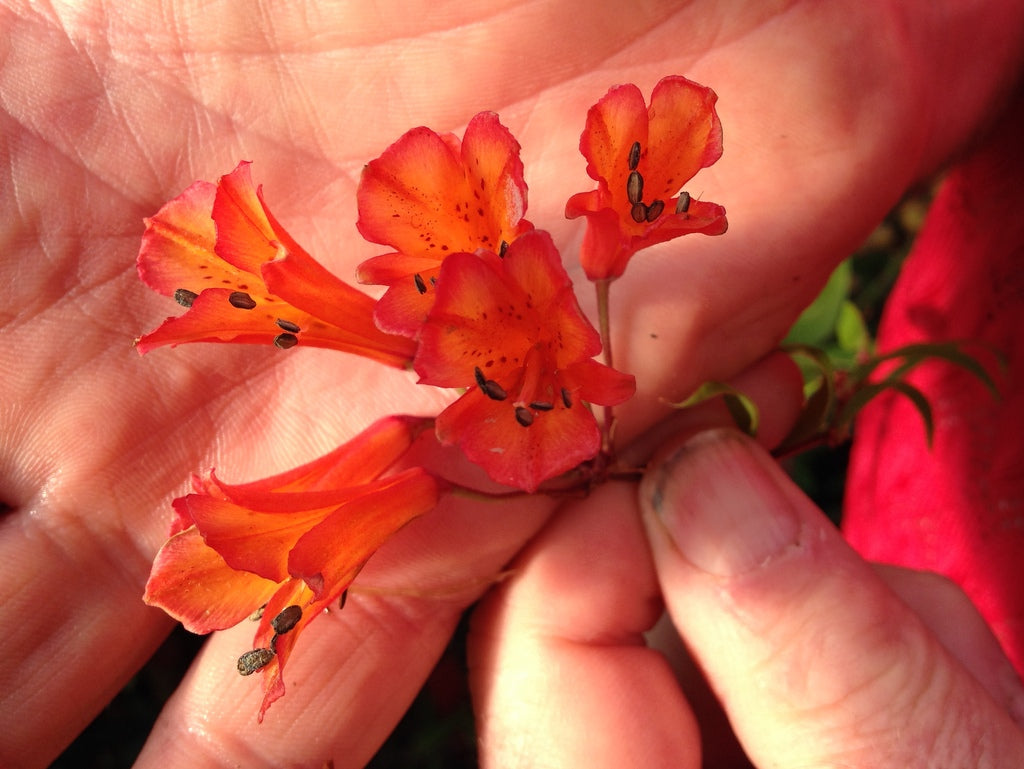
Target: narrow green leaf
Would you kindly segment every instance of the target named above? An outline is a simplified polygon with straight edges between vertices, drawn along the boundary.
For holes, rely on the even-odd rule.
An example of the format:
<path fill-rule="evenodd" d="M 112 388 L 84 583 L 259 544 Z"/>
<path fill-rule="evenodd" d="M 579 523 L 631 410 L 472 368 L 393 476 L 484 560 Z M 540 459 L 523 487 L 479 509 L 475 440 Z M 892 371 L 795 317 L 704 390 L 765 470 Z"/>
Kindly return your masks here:
<path fill-rule="evenodd" d="M 933 412 L 925 394 L 919 389 L 904 381 L 895 381 L 891 383 L 892 389 L 896 390 L 910 399 L 920 414 L 924 423 L 926 434 L 927 447 L 931 448 L 933 444 L 934 432 L 934 427 Z"/>
<path fill-rule="evenodd" d="M 668 404 L 675 408 L 680 409 L 692 407 L 716 397 L 722 397 L 724 404 L 739 428 L 749 435 L 755 436 L 759 427 L 759 409 L 750 398 L 740 391 L 727 384 L 713 381 L 704 382 L 692 395 L 680 402 Z"/>
<path fill-rule="evenodd" d="M 724 403 L 738 428 L 751 437 L 756 437 L 759 427 L 759 410 L 754 402 L 746 395 L 737 391 L 723 393 Z"/>
<path fill-rule="evenodd" d="M 806 360 L 827 380 L 831 380 L 834 374 L 834 367 L 829 355 L 822 349 L 811 345 L 799 344 L 782 344 L 781 349 L 797 361 Z"/>
<path fill-rule="evenodd" d="M 934 433 L 934 421 L 931 407 L 922 391 L 916 387 L 900 379 L 889 378 L 882 382 L 866 385 L 857 390 L 844 406 L 837 421 L 839 427 L 846 432 L 858 413 L 874 398 L 887 390 L 894 390 L 909 398 L 921 415 L 925 427 L 927 443 L 931 446 Z"/>
<path fill-rule="evenodd" d="M 911 370 L 925 361 L 937 359 L 946 361 L 964 369 L 976 377 L 987 388 L 994 398 L 1000 399 L 998 385 L 977 358 L 962 349 L 972 342 L 966 341 L 948 341 L 944 342 L 911 344 L 874 357 L 856 370 L 854 377 L 858 379 L 865 379 L 884 362 L 902 358 L 903 362 L 889 374 L 889 378 L 902 378 Z M 1005 365 L 1003 357 L 996 350 L 989 350 L 996 356 L 1001 368 Z"/>

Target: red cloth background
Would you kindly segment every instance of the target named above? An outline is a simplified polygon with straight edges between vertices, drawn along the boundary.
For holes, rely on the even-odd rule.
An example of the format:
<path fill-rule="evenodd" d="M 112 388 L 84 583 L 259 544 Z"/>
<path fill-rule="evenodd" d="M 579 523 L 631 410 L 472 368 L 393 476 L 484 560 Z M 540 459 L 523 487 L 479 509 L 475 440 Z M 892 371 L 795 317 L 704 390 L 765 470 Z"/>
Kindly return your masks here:
<path fill-rule="evenodd" d="M 885 310 L 878 342 L 882 351 L 925 340 L 977 339 L 994 346 L 1005 355 L 1009 367 L 1002 373 L 984 350 L 976 353 L 998 377 L 1003 397 L 997 402 L 973 376 L 945 362 L 925 363 L 909 380 L 924 391 L 936 414 L 934 445 L 928 448 L 920 416 L 905 397 L 886 395 L 867 407 L 857 421 L 843 525 L 849 541 L 868 559 L 940 572 L 958 583 L 981 610 L 1019 672 L 1024 673 L 1024 137 L 1024 94 L 1018 94 L 1012 107 L 973 152 L 953 168 L 943 184 Z"/>

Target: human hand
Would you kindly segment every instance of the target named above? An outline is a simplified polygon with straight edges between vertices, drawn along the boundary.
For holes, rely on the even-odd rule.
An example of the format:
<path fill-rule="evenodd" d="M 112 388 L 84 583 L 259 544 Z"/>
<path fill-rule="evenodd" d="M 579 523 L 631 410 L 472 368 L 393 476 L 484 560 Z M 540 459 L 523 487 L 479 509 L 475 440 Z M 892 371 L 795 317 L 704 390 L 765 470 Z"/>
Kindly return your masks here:
<path fill-rule="evenodd" d="M 0 762 L 43 766 L 143 662 L 169 627 L 166 618 L 138 601 L 153 554 L 166 533 L 168 501 L 183 490 L 188 473 L 217 464 L 232 479 L 255 478 L 323 453 L 380 413 L 437 409 L 437 397 L 363 361 L 306 350 L 302 356 L 222 346 L 159 352 L 139 361 L 129 341 L 169 312 L 137 282 L 133 265 L 142 219 L 196 178 L 214 178 L 243 157 L 254 158 L 275 212 L 306 247 L 342 276 L 376 250 L 356 237 L 354 192 L 360 166 L 413 123 L 451 129 L 481 109 L 497 109 L 523 144 L 533 219 L 568 244 L 578 224 L 560 221 L 566 196 L 589 186 L 575 148 L 586 108 L 615 81 L 649 85 L 668 72 L 681 72 L 715 87 L 726 132 L 726 156 L 702 175 L 705 197 L 727 205 L 732 226 L 727 238 L 664 247 L 637 258 L 613 297 L 623 367 L 637 373 L 642 389 L 625 427 L 635 434 L 662 413 L 657 398 L 683 396 L 698 380 L 732 375 L 771 348 L 829 271 L 913 179 L 932 170 L 982 124 L 1014 68 L 1013 25 L 995 13 L 958 10 L 984 33 L 985 56 L 956 55 L 947 48 L 962 20 L 922 10 L 907 27 L 913 43 L 891 44 L 904 12 L 895 3 L 887 21 L 855 4 L 733 14 L 711 4 L 641 11 L 583 3 L 517 6 L 501 16 L 463 3 L 447 8 L 329 12 L 313 4 L 254 13 L 249 5 L 188 10 L 172 4 L 61 6 L 51 12 L 6 3 L 1 9 L 4 176 L 0 193 L 7 230 L 0 270 L 8 292 L 2 317 L 4 382 L 0 383 L 4 519 L 0 539 L 5 637 Z M 424 596 L 450 585 L 478 585 L 447 601 L 382 596 L 311 633 L 294 679 L 324 684 L 297 687 L 257 733 L 251 723 L 258 692 L 231 672 L 245 629 L 214 637 L 162 721 L 153 744 L 230 761 L 256 744 L 266 763 L 313 761 L 334 751 L 365 761 L 411 697 L 462 609 L 547 516 L 551 504 L 538 501 L 511 514 L 456 505 L 412 526 L 364 574 L 392 587 L 426 584 Z M 572 23 L 576 42 L 565 46 L 565 24 Z"/>
<path fill-rule="evenodd" d="M 721 704 L 754 766 L 1018 767 L 1024 757 L 1024 688 L 987 627 L 962 592 L 935 575 L 869 566 L 846 545 L 837 531 L 756 443 L 732 431 L 710 431 L 671 445 L 641 483 L 638 517 L 633 487 L 611 486 L 555 518 L 513 565 L 514 575 L 484 603 L 470 637 L 482 766 L 537 765 L 568 767 L 711 767 L 748 765 L 727 741 L 717 742 L 704 712 L 692 662 L 681 665 L 690 688 L 681 688 L 671 667 L 643 637 L 660 614 L 662 595 L 670 618 Z"/>

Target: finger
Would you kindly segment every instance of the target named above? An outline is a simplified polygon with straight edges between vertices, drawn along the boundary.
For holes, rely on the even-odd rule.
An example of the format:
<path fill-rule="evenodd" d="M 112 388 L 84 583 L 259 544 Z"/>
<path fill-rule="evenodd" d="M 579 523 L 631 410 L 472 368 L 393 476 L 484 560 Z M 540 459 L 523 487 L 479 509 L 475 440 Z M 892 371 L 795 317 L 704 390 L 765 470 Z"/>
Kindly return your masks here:
<path fill-rule="evenodd" d="M 514 576 L 476 612 L 470 637 L 470 671 L 477 721 L 481 766 L 538 765 L 593 768 L 633 766 L 699 767 L 699 740 L 694 719 L 662 655 L 645 647 L 642 634 L 657 620 L 661 607 L 631 485 L 603 486 L 592 498 L 565 508 L 514 565 Z"/>
<path fill-rule="evenodd" d="M 47 503 L 31 511 L 14 512 L 0 524 L 0 558 L 5 568 L 0 595 L 0 622 L 4 629 L 4 657 L 0 673 L 0 766 L 45 767 L 91 720 L 146 661 L 172 626 L 168 618 L 142 604 L 140 595 L 149 564 L 123 539 L 107 539 L 86 531 L 87 525 Z M 105 507 L 99 506 L 89 511 L 102 512 Z"/>
<path fill-rule="evenodd" d="M 504 566 L 547 517 L 553 505 L 549 499 L 533 498 L 512 504 L 446 499 L 437 509 L 406 526 L 379 551 L 360 574 L 343 609 L 333 608 L 305 630 L 285 671 L 286 695 L 269 709 L 261 725 L 256 720 L 263 694 L 259 674 L 241 678 L 236 665 L 239 655 L 251 648 L 254 629 L 243 625 L 212 636 L 177 691 L 165 707 L 137 763 L 136 767 L 245 767 L 320 766 L 331 760 L 335 769 L 364 766 L 399 721 L 439 657 L 463 610 L 499 579 Z"/>
<path fill-rule="evenodd" d="M 471 679 L 478 718 L 482 764 L 500 766 L 534 762 L 541 756 L 551 766 L 570 767 L 699 765 L 699 741 L 692 715 L 660 653 L 647 649 L 641 636 L 660 614 L 660 604 L 630 487 L 614 486 L 564 510 L 515 563 L 512 576 L 476 614 L 470 639 Z M 761 435 L 771 443 L 779 440 L 791 424 L 799 407 L 800 377 L 787 355 L 770 355 L 732 382 L 755 401 L 763 415 Z M 675 415 L 668 428 L 692 430 L 733 423 L 720 402 L 711 402 Z M 644 463 L 663 429 L 655 428 L 622 453 L 624 462 Z"/>
<path fill-rule="evenodd" d="M 981 684 L 997 704 L 1002 706 L 1018 725 L 1024 727 L 1024 688 L 1016 671 L 1004 652 L 993 632 L 975 606 L 961 589 L 950 580 L 937 574 L 875 563 L 874 569 L 892 591 L 912 609 L 943 645 Z"/>
<path fill-rule="evenodd" d="M 642 484 L 641 503 L 669 613 L 722 701 L 737 734 L 753 761 L 766 765 L 818 766 L 1001 765 L 1007 756 L 1024 756 L 1024 739 L 1007 714 L 947 651 L 922 623 L 843 542 L 837 532 L 755 444 L 730 430 L 700 434 L 672 452 Z"/>

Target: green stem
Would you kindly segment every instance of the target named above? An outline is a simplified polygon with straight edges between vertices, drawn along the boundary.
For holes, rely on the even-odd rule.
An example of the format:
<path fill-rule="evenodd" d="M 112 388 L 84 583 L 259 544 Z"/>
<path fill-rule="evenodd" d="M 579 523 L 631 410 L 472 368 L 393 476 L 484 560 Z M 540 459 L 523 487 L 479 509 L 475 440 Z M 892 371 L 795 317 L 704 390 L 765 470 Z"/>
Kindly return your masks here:
<path fill-rule="evenodd" d="M 585 477 L 574 485 L 561 488 L 549 488 L 542 486 L 532 493 L 521 490 L 500 491 L 492 492 L 475 489 L 447 479 L 438 478 L 446 491 L 454 497 L 486 502 L 491 502 L 530 497 L 540 494 L 553 498 L 578 498 L 587 494 L 590 486 L 591 477 Z"/>
<path fill-rule="evenodd" d="M 602 279 L 594 281 L 596 293 L 600 337 L 602 344 L 603 363 L 613 368 L 613 359 L 610 328 L 610 279 Z"/>
<path fill-rule="evenodd" d="M 519 490 L 490 492 L 468 487 L 450 480 L 444 479 L 443 482 L 446 487 L 448 492 L 454 496 L 481 501 L 497 501 L 524 497 L 529 496 L 527 492 Z"/>
<path fill-rule="evenodd" d="M 606 278 L 594 281 L 596 293 L 599 329 L 602 346 L 603 361 L 608 367 L 613 367 L 613 356 L 610 325 L 610 291 L 611 279 Z M 601 427 L 601 450 L 603 455 L 608 458 L 613 457 L 612 442 L 612 436 L 615 419 L 612 406 L 603 406 L 603 419 Z"/>

